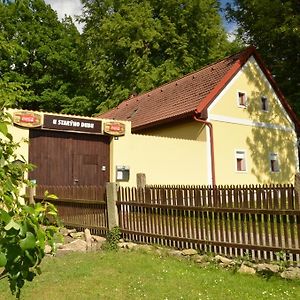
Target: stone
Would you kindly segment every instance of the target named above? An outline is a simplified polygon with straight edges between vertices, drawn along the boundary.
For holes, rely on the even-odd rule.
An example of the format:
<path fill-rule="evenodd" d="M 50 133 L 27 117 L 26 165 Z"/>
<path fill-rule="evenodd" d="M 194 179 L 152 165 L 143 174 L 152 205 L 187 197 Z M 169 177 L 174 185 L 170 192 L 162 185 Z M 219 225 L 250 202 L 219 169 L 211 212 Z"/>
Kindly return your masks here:
<path fill-rule="evenodd" d="M 67 228 L 63 227 L 61 229 L 60 227 L 59 233 L 64 236 L 67 236 L 69 234 L 69 230 Z"/>
<path fill-rule="evenodd" d="M 197 250 L 193 249 L 185 249 L 181 251 L 182 253 L 182 255 L 187 256 L 192 256 L 198 254 Z"/>
<path fill-rule="evenodd" d="M 84 240 L 78 239 L 68 244 L 63 245 L 60 249 L 63 249 L 64 251 L 77 252 L 86 252 L 87 248 L 87 244 Z"/>
<path fill-rule="evenodd" d="M 227 266 L 232 264 L 233 262 L 233 260 L 231 259 L 229 259 L 220 255 L 216 255 L 218 256 L 215 256 L 214 260 L 217 262 L 220 262 L 224 265 L 222 266 Z"/>
<path fill-rule="evenodd" d="M 87 227 L 84 232 L 86 244 L 87 244 L 87 250 L 90 251 L 92 246 L 92 237 L 89 229 Z"/>
<path fill-rule="evenodd" d="M 259 272 L 263 273 L 266 272 L 278 273 L 280 269 L 281 268 L 277 265 L 273 264 L 262 263 L 264 264 L 260 264 L 256 265 L 256 271 Z"/>
<path fill-rule="evenodd" d="M 285 279 L 300 279 L 300 268 L 296 267 L 290 267 L 281 273 L 281 277 Z"/>
<path fill-rule="evenodd" d="M 182 251 L 178 250 L 176 250 L 172 249 L 168 251 L 169 255 L 177 257 L 182 257 L 183 256 Z"/>
<path fill-rule="evenodd" d="M 68 229 L 68 234 L 75 233 L 78 231 L 74 228 L 72 229 Z"/>
<path fill-rule="evenodd" d="M 63 243 L 66 244 L 67 244 L 75 240 L 75 239 L 70 236 L 64 236 Z"/>
<path fill-rule="evenodd" d="M 120 248 L 125 249 L 126 248 L 126 244 L 128 243 L 124 242 L 120 242 L 116 245 Z"/>
<path fill-rule="evenodd" d="M 52 253 L 52 249 L 50 245 L 46 245 L 45 248 L 44 252 L 45 250 L 45 254 L 51 254 Z"/>
<path fill-rule="evenodd" d="M 106 238 L 100 236 L 92 235 L 93 240 L 97 242 L 98 243 L 102 243 L 106 242 Z"/>
<path fill-rule="evenodd" d="M 84 238 L 84 232 L 72 232 L 69 234 L 72 238 L 76 239 L 80 239 Z"/>
<path fill-rule="evenodd" d="M 252 275 L 256 273 L 256 270 L 255 269 L 244 264 L 243 263 L 238 271 L 238 273 L 252 274 L 250 275 Z"/>
<path fill-rule="evenodd" d="M 151 245 L 143 244 L 142 245 L 138 245 L 135 247 L 139 250 L 146 251 L 144 252 L 149 252 L 153 251 L 153 247 Z"/>
<path fill-rule="evenodd" d="M 132 242 L 127 242 L 125 248 L 130 249 L 128 250 L 132 250 L 138 246 L 138 245 Z"/>
<path fill-rule="evenodd" d="M 205 263 L 209 261 L 209 259 L 207 255 L 196 255 L 194 256 L 193 257 L 194 261 L 199 264 L 201 264 Z"/>

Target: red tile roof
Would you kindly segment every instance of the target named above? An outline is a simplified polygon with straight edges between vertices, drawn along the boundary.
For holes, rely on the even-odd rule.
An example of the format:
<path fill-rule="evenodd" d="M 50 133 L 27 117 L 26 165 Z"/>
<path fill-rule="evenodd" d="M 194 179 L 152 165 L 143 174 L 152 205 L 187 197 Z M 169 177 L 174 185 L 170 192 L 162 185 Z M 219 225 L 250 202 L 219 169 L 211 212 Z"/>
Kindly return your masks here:
<path fill-rule="evenodd" d="M 299 124 L 296 116 L 284 98 L 273 79 L 270 73 L 267 69 L 253 46 L 251 46 L 240 52 L 215 63 L 209 65 L 195 72 L 189 74 L 179 79 L 166 84 L 146 93 L 136 96 L 124 101 L 115 108 L 97 116 L 100 118 L 104 118 L 120 120 L 127 120 L 132 122 L 132 127 L 133 131 L 137 131 L 157 125 L 165 123 L 203 112 L 247 61 L 252 54 L 255 58 L 272 85 L 279 98 L 294 121 Z"/>

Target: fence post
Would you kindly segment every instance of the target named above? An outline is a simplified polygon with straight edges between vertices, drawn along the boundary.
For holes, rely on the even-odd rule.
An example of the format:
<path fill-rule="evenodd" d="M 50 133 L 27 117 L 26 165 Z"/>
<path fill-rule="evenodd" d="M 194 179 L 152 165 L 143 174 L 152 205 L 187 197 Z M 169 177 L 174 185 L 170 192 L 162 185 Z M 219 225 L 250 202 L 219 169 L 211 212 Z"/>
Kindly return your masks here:
<path fill-rule="evenodd" d="M 294 188 L 295 190 L 295 199 L 296 207 L 300 208 L 300 173 L 296 173 L 295 176 Z"/>
<path fill-rule="evenodd" d="M 106 185 L 107 203 L 108 223 L 108 229 L 110 230 L 115 227 L 119 225 L 118 214 L 116 203 L 118 195 L 117 194 L 118 188 L 118 184 L 113 182 L 108 182 Z"/>
<path fill-rule="evenodd" d="M 32 187 L 27 186 L 26 189 L 26 197 L 28 197 L 28 200 L 29 204 L 33 204 L 35 203 L 34 196 L 36 196 L 36 189 L 34 185 L 33 187 L 31 186 Z"/>
<path fill-rule="evenodd" d="M 145 188 L 146 184 L 146 175 L 143 173 L 137 173 L 137 188 Z"/>

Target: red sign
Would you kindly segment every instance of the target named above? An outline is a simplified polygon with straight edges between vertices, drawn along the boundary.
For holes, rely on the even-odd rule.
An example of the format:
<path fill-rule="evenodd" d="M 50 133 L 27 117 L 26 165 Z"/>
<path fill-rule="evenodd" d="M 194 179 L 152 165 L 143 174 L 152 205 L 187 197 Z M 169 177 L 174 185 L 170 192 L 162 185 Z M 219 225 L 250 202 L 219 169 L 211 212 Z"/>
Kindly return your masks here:
<path fill-rule="evenodd" d="M 13 113 L 13 120 L 14 124 L 15 124 L 22 127 L 31 128 L 40 127 L 42 124 L 42 118 L 40 114 L 26 111 L 19 111 Z"/>
<path fill-rule="evenodd" d="M 125 124 L 118 122 L 106 122 L 104 128 L 104 132 L 110 135 L 117 136 L 121 136 L 125 134 Z"/>

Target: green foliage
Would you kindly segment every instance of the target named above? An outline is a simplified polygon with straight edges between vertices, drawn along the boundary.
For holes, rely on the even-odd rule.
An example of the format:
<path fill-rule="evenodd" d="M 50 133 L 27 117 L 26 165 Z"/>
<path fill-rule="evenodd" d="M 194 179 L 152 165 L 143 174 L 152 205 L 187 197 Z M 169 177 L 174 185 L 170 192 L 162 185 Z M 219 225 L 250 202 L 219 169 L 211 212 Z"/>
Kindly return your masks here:
<path fill-rule="evenodd" d="M 297 0 L 255 0 L 251 1 L 245 0 L 235 0 L 232 4 L 227 6 L 228 19 L 236 21 L 238 28 L 239 37 L 246 43 L 255 45 L 258 49 L 263 59 L 269 67 L 277 82 L 296 111 L 300 116 L 300 104 L 299 100 L 300 94 L 300 34 L 300 2 Z"/>
<path fill-rule="evenodd" d="M 121 236 L 121 232 L 119 227 L 117 226 L 108 231 L 106 238 L 107 238 L 107 242 L 105 246 L 105 249 L 110 250 L 114 250 L 115 252 L 118 248 L 118 244 Z"/>
<path fill-rule="evenodd" d="M 8 130 L 8 126 L 11 122 L 10 117 L 3 109 L 0 112 L 0 218 L 0 279 L 7 278 L 9 282 L 11 291 L 19 299 L 21 290 L 26 281 L 32 281 L 35 276 L 41 272 L 39 266 L 45 254 L 44 250 L 47 242 L 54 249 L 54 237 L 57 232 L 57 227 L 50 224 L 50 217 L 52 222 L 56 220 L 57 214 L 56 208 L 51 204 L 46 202 L 29 205 L 23 203 L 20 193 L 21 188 L 30 183 L 24 179 L 24 173 L 32 167 L 27 164 L 17 164 L 13 162 L 18 158 L 15 152 L 19 144 L 13 142 L 12 137 Z"/>
<path fill-rule="evenodd" d="M 84 32 L 82 37 L 86 55 L 86 66 L 91 80 L 102 101 L 98 108 L 103 111 L 116 105 L 130 95 L 145 91 L 199 68 L 204 65 L 223 57 L 232 51 L 232 47 L 226 38 L 226 34 L 221 24 L 221 19 L 219 13 L 219 3 L 215 0 L 184 1 L 170 0 L 166 1 L 150 0 L 137 1 L 133 0 L 125 1 L 109 0 L 99 1 L 83 0 L 84 10 L 84 16 L 82 20 L 85 24 Z"/>
<path fill-rule="evenodd" d="M 88 87 L 88 81 L 84 71 L 82 58 L 79 54 L 80 46 L 80 35 L 73 23 L 71 18 L 67 17 L 60 22 L 55 12 L 51 9 L 50 5 L 46 5 L 44 0 L 16 0 L 15 3 L 8 5 L 0 3 L 0 76 L 7 78 L 7 82 L 15 82 L 21 85 L 27 93 L 25 98 L 20 99 L 16 99 L 14 106 L 18 108 L 37 110 L 43 110 L 53 112 L 60 112 L 67 107 L 69 113 L 73 113 L 72 108 L 78 97 L 84 96 L 88 99 L 89 110 L 84 107 L 82 111 L 75 109 L 76 114 L 87 114 L 91 115 L 96 106 L 92 103 L 93 92 Z"/>

